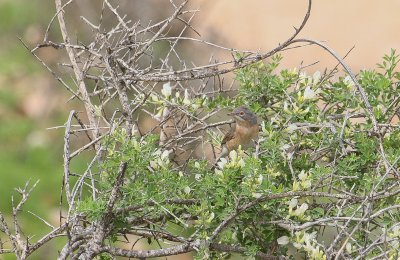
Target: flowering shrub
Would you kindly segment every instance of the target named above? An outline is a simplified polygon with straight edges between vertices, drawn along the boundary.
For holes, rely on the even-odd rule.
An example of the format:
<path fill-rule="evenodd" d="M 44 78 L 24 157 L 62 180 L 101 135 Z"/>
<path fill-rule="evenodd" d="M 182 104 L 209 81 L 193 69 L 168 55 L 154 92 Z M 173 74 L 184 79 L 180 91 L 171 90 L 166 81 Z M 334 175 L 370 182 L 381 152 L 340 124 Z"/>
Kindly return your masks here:
<path fill-rule="evenodd" d="M 60 259 L 81 259 L 126 257 L 142 259 L 175 255 L 192 252 L 197 259 L 220 259 L 235 254 L 270 259 L 299 255 L 307 259 L 399 259 L 400 187 L 399 183 L 400 135 L 399 120 L 400 88 L 399 57 L 393 49 L 374 70 L 361 70 L 356 77 L 339 56 L 323 44 L 312 40 L 296 38 L 310 16 L 311 0 L 303 22 L 287 40 L 267 53 L 236 50 L 182 35 L 186 29 L 193 30 L 187 15 L 198 11 L 185 9 L 185 0 L 179 6 L 168 0 L 174 10 L 168 18 L 144 28 L 139 21 L 134 23 L 106 0 L 101 12 L 115 18 L 115 26 L 104 32 L 109 26 L 95 25 L 83 16 L 82 21 L 93 30 L 92 40 L 72 45 L 64 19 L 65 7 L 60 0 L 55 0 L 63 43 L 46 41 L 31 51 L 35 56 L 38 49 L 48 47 L 66 50 L 76 81 L 71 87 L 60 77 L 55 77 L 84 105 L 85 117 L 72 110 L 65 125 L 64 170 L 60 211 L 60 225 L 43 237 L 34 242 L 23 235 L 17 217 L 30 192 L 28 187 L 19 190 L 23 199 L 13 207 L 13 231 L 0 213 L 0 231 L 8 237 L 8 243 L 1 242 L 0 253 L 13 253 L 22 260 L 52 239 L 63 236 L 68 240 L 60 251 Z M 240 147 L 216 162 L 222 138 L 233 120 L 223 120 L 226 111 L 244 104 L 258 115 L 260 123 L 259 138 L 253 148 Z M 338 60 L 344 71 L 333 70 L 308 74 L 301 68 L 284 69 L 279 66 L 286 48 L 299 42 L 320 46 Z M 228 51 L 233 60 L 195 66 L 181 58 L 177 43 L 190 41 Z M 83 172 L 73 172 L 74 158 L 89 149 L 93 150 L 93 157 Z M 168 33 L 172 20 L 184 25 L 183 33 L 170 37 Z M 72 152 L 71 139 L 80 134 L 89 142 Z M 160 42 L 170 46 L 162 58 L 156 56 Z M 234 73 L 234 82 L 229 86 L 220 77 L 229 72 Z M 136 245 L 138 240 L 145 240 L 154 248 L 146 250 Z"/>
<path fill-rule="evenodd" d="M 242 103 L 249 104 L 262 120 L 258 151 L 254 149 L 231 151 L 227 157 L 219 160 L 216 168 L 212 171 L 208 160 L 192 159 L 184 170 L 178 171 L 170 160 L 168 150 L 161 151 L 156 144 L 155 136 L 128 139 L 118 129 L 104 141 L 109 156 L 101 164 L 100 171 L 105 178 L 100 183 L 106 182 L 95 202 L 90 196 L 80 207 L 81 213 L 97 212 L 100 219 L 102 210 L 92 210 L 102 198 L 106 202 L 115 179 L 108 173 L 117 173 L 120 162 L 129 162 L 116 211 L 121 213 L 114 234 L 120 233 L 133 223 L 140 226 L 148 222 L 163 218 L 161 230 L 167 230 L 179 226 L 179 234 L 194 240 L 208 241 L 242 247 L 250 255 L 262 252 L 274 255 L 288 255 L 289 244 L 311 259 L 326 259 L 340 251 L 345 257 L 376 256 L 382 253 L 378 246 L 365 248 L 359 241 L 366 241 L 371 244 L 387 239 L 388 255 L 397 256 L 398 240 L 396 233 L 398 221 L 397 214 L 399 200 L 394 195 L 399 192 L 397 182 L 400 132 L 393 119 L 398 106 L 390 105 L 398 101 L 398 73 L 389 79 L 387 71 L 362 71 L 359 75 L 359 81 L 366 90 L 368 96 L 376 94 L 374 105 L 383 108 L 374 112 L 378 125 L 377 132 L 368 116 L 365 105 L 355 89 L 355 84 L 345 75 L 333 81 L 331 76 L 317 72 L 312 76 L 296 70 L 282 70 L 275 74 L 281 56 L 275 56 L 269 64 L 260 62 L 237 71 L 236 76 L 240 84 L 239 95 L 234 99 L 220 96 L 234 107 Z M 154 94 L 149 103 L 155 105 L 155 112 L 164 107 L 190 105 L 190 98 L 185 97 L 186 103 L 181 101 L 169 84 L 165 84 L 160 95 Z M 224 253 L 214 253 L 203 243 L 198 252 L 198 257 L 221 257 Z M 385 83 L 377 93 L 371 86 L 378 86 L 377 81 Z M 203 106 L 214 106 L 211 100 L 203 102 Z M 379 220 L 381 226 L 364 224 Z M 131 211 L 132 204 L 141 211 Z"/>

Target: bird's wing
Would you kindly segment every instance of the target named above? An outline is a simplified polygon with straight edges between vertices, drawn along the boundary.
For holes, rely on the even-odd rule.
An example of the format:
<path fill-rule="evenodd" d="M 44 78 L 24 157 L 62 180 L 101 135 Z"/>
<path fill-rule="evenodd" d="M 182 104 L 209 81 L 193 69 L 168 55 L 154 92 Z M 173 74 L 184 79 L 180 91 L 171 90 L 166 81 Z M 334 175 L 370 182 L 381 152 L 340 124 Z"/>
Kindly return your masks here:
<path fill-rule="evenodd" d="M 225 135 L 221 143 L 221 152 L 218 157 L 217 157 L 215 162 L 211 169 L 212 170 L 214 170 L 216 167 L 219 160 L 223 157 L 227 155 L 229 151 L 227 147 L 225 145 L 228 141 L 232 140 L 234 135 L 235 129 L 235 127 L 232 127 L 229 132 Z"/>
<path fill-rule="evenodd" d="M 221 143 L 221 146 L 224 146 L 227 142 L 233 138 L 235 130 L 235 127 L 234 127 L 232 128 L 231 128 L 229 132 L 225 135 Z"/>

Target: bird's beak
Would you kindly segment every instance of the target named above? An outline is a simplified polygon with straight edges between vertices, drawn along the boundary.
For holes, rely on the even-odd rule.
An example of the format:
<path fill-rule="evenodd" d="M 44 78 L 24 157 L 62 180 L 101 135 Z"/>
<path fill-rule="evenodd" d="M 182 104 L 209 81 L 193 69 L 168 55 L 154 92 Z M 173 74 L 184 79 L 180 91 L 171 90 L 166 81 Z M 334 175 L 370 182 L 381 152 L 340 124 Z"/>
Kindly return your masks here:
<path fill-rule="evenodd" d="M 230 112 L 226 114 L 229 116 L 234 116 L 236 114 L 232 112 Z"/>

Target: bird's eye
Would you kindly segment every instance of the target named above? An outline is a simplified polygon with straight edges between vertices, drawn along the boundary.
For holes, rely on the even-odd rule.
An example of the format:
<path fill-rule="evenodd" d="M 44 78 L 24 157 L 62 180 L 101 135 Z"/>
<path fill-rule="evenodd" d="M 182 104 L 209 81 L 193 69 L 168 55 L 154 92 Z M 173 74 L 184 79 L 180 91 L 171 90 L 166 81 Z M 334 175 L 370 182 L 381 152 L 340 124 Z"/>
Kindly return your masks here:
<path fill-rule="evenodd" d="M 238 114 L 240 114 L 240 116 L 244 116 L 245 113 L 242 111 Z"/>

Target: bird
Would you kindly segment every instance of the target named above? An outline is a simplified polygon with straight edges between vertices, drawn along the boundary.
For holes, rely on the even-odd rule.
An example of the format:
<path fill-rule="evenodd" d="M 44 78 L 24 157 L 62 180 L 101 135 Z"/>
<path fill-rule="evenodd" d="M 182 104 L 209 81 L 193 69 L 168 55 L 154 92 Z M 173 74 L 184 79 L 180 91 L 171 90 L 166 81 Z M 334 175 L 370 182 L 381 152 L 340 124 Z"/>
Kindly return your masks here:
<path fill-rule="evenodd" d="M 244 106 L 240 106 L 227 115 L 229 115 L 233 117 L 235 121 L 235 125 L 224 137 L 221 143 L 222 150 L 216 161 L 216 163 L 223 157 L 227 155 L 230 151 L 238 149 L 239 145 L 243 147 L 249 145 L 252 141 L 257 139 L 259 131 L 259 128 L 256 114 L 251 111 L 248 107 Z"/>

